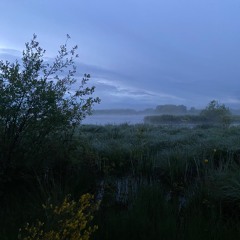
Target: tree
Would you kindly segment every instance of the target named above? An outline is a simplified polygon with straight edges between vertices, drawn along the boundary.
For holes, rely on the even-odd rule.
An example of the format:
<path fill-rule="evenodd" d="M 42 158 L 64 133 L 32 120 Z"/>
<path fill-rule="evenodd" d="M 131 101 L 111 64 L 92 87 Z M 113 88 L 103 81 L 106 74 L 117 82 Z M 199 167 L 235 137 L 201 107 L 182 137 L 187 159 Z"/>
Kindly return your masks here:
<path fill-rule="evenodd" d="M 187 112 L 187 107 L 183 105 L 175 105 L 171 104 L 167 104 L 165 105 L 158 105 L 156 108 L 156 112 L 163 114 L 174 115 L 182 114 L 186 114 Z"/>
<path fill-rule="evenodd" d="M 204 110 L 201 111 L 200 115 L 205 116 L 208 121 L 216 123 L 220 123 L 226 126 L 227 126 L 230 124 L 231 116 L 230 110 L 223 104 L 219 104 L 219 102 L 215 100 L 212 100 L 207 106 Z"/>
<path fill-rule="evenodd" d="M 2 171 L 12 165 L 15 159 L 24 159 L 29 152 L 36 153 L 36 148 L 41 149 L 41 144 L 45 143 L 51 138 L 63 138 L 63 136 L 70 136 L 76 128 L 87 115 L 91 113 L 93 104 L 101 102 L 98 97 L 94 98 L 91 96 L 94 92 L 95 88 L 86 86 L 91 75 L 85 74 L 79 84 L 76 74 L 76 65 L 75 61 L 78 57 L 76 45 L 68 51 L 67 44 L 69 38 L 68 34 L 66 44 L 61 45 L 58 54 L 52 63 L 44 61 L 44 55 L 46 51 L 40 47 L 35 34 L 32 40 L 25 44 L 26 48 L 23 52 L 22 59 L 13 63 L 6 61 L 0 61 L 0 162 Z"/>

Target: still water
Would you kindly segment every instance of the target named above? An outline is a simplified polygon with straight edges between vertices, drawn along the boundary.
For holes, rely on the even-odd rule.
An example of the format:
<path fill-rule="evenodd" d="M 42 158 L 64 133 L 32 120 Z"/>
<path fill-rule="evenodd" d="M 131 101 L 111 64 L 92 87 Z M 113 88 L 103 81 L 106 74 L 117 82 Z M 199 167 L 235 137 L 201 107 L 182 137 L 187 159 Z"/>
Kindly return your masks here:
<path fill-rule="evenodd" d="M 108 124 L 112 124 L 117 125 L 125 123 L 132 124 L 140 124 L 144 123 L 144 117 L 147 115 L 142 115 L 138 114 L 134 115 L 135 114 L 129 115 L 122 115 L 118 114 L 114 115 L 115 114 L 111 114 L 107 115 L 95 115 L 87 116 L 86 119 L 84 119 L 82 123 L 85 124 L 104 125 Z M 188 127 L 192 128 L 196 126 L 196 124 L 177 124 L 177 125 L 168 123 L 170 124 L 160 124 L 163 125 L 168 125 L 179 126 Z M 235 122 L 230 125 L 232 126 L 238 126 L 240 125 L 239 122 Z"/>
<path fill-rule="evenodd" d="M 144 116 L 146 115 L 114 115 L 110 114 L 112 115 L 95 115 L 87 116 L 86 119 L 84 119 L 82 123 L 85 124 L 94 124 L 99 125 L 114 124 L 116 125 L 126 123 L 131 124 L 135 124 L 144 123 Z"/>

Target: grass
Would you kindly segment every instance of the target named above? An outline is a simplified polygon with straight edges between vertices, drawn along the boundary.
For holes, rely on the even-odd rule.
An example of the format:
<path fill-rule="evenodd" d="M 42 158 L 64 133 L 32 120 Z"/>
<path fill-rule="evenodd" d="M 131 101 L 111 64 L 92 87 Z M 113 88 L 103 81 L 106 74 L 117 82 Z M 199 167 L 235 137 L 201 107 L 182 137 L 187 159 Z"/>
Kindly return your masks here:
<path fill-rule="evenodd" d="M 2 177 L 0 185 L 1 194 L 0 239 L 16 239 L 18 228 L 27 221 L 31 221 L 42 216 L 41 205 L 50 201 L 58 205 L 68 193 L 76 199 L 83 194 L 89 192 L 102 199 L 102 203 L 94 221 L 100 227 L 93 237 L 96 239 L 237 239 L 240 235 L 239 202 L 240 179 L 239 175 L 240 161 L 240 127 L 234 127 L 224 128 L 200 126 L 192 129 L 180 127 L 143 125 L 142 124 L 134 125 L 123 124 L 102 126 L 90 125 L 84 125 L 79 128 L 75 138 L 71 152 L 67 155 L 62 146 L 58 154 L 51 153 L 45 161 L 37 161 L 37 165 L 21 162 L 8 182 L 7 176 Z M 55 152 L 58 148 L 57 140 L 53 141 Z"/>

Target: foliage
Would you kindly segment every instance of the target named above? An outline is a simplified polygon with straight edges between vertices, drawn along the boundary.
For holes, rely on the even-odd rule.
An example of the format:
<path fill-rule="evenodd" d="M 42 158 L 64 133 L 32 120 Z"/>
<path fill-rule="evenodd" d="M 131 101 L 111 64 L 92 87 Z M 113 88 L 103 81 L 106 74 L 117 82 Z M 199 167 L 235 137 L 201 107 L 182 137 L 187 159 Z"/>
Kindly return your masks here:
<path fill-rule="evenodd" d="M 100 226 L 97 236 L 96 234 L 96 239 L 141 239 L 141 240 L 146 239 L 167 239 L 165 240 L 175 239 L 178 234 L 177 229 L 177 220 L 176 215 L 177 209 L 171 208 L 165 200 L 165 196 L 163 195 L 161 187 L 158 185 L 154 186 L 150 186 L 142 188 L 138 193 L 136 198 L 133 203 L 128 209 L 124 209 L 120 211 L 112 210 L 108 211 L 102 218 L 102 221 L 105 226 L 105 232 Z"/>
<path fill-rule="evenodd" d="M 207 106 L 204 110 L 202 110 L 200 114 L 201 116 L 205 116 L 208 119 L 213 122 L 225 124 L 223 125 L 229 125 L 231 117 L 230 119 L 231 114 L 229 109 L 223 104 L 221 104 L 217 101 L 216 100 L 212 100 Z"/>
<path fill-rule="evenodd" d="M 225 166 L 228 164 L 221 166 L 221 168 L 217 170 L 219 171 L 214 171 L 209 178 L 209 184 L 211 188 L 211 192 L 213 196 L 228 202 L 231 203 L 235 203 L 233 202 L 239 203 L 240 201 L 240 183 L 239 166 L 236 165 L 232 166 L 233 164 L 229 166 Z"/>
<path fill-rule="evenodd" d="M 90 227 L 90 223 L 93 219 L 93 214 L 98 208 L 98 204 L 93 202 L 93 196 L 89 194 L 83 194 L 77 203 L 73 200 L 70 200 L 69 196 L 65 198 L 62 204 L 54 207 L 51 203 L 49 206 L 43 205 L 43 208 L 48 212 L 47 218 L 48 222 L 37 221 L 37 223 L 33 225 L 29 225 L 29 222 L 24 229 L 20 229 L 18 239 L 27 240 L 67 240 L 89 240 L 92 234 L 99 228 L 95 225 Z"/>
<path fill-rule="evenodd" d="M 1 171 L 3 171 L 11 166 L 16 159 L 23 159 L 46 149 L 47 143 L 54 138 L 61 139 L 67 143 L 71 138 L 73 131 L 86 116 L 91 113 L 92 107 L 95 103 L 99 103 L 101 99 L 90 97 L 94 92 L 94 87 L 87 87 L 86 85 L 91 75 L 85 74 L 83 79 L 79 82 L 76 76 L 76 65 L 75 61 L 78 56 L 76 52 L 78 46 L 74 46 L 72 49 L 68 50 L 67 43 L 61 45 L 57 55 L 53 62 L 48 62 L 44 60 L 45 51 L 39 45 L 35 34 L 32 40 L 26 44 L 26 48 L 23 52 L 21 62 L 16 61 L 15 63 L 0 61 L 0 157 Z M 71 38 L 67 35 L 67 39 Z"/>
<path fill-rule="evenodd" d="M 226 126 L 230 126 L 229 125 L 232 120 L 236 122 L 240 119 L 236 116 L 232 117 L 231 114 L 230 110 L 223 104 L 219 104 L 216 100 L 212 100 L 205 109 L 200 112 L 200 115 L 191 115 L 187 114 L 186 116 L 187 111 L 181 110 L 183 108 L 182 105 L 178 106 L 172 105 L 162 105 L 158 106 L 156 110 L 159 114 L 160 113 L 164 115 L 155 115 L 145 116 L 144 119 L 144 123 L 157 124 L 191 124 L 198 125 L 202 124 L 206 125 L 213 125 L 222 124 Z M 171 112 L 171 111 L 167 109 L 170 108 L 170 107 L 174 109 L 178 109 L 180 115 L 180 110 L 182 111 L 180 116 L 175 114 L 177 110 Z M 189 111 L 189 113 L 194 114 L 195 110 L 194 109 Z"/>
<path fill-rule="evenodd" d="M 239 203 L 239 191 L 240 135 L 239 126 L 232 126 L 228 128 L 213 127 L 205 129 L 199 127 L 193 128 L 182 128 L 178 126 L 134 125 L 123 124 L 102 126 L 92 125 L 81 125 L 75 137 L 81 139 L 78 145 L 78 149 L 73 156 L 74 161 L 69 162 L 61 167 L 61 175 L 55 168 L 48 170 L 53 173 L 38 175 L 43 182 L 41 191 L 33 184 L 35 175 L 25 181 L 22 185 L 18 179 L 22 172 L 18 173 L 18 178 L 6 187 L 9 191 L 5 191 L 0 200 L 2 209 L 0 219 L 2 228 L 0 232 L 1 239 L 15 239 L 20 225 L 25 221 L 35 222 L 35 219 L 44 219 L 41 212 L 41 202 L 50 202 L 56 203 L 68 193 L 75 197 L 87 192 L 95 193 L 97 199 L 101 199 L 101 207 L 96 213 L 94 221 L 100 228 L 94 235 L 94 239 L 154 239 L 158 238 L 167 239 L 230 239 L 238 239 L 240 222 L 238 217 L 240 212 Z M 45 232 L 50 231 L 52 217 L 42 221 L 47 228 Z M 50 191 L 50 194 L 40 194 L 45 191 Z M 46 179 L 52 177 L 52 184 Z M 62 155 L 60 149 L 58 155 Z"/>
<path fill-rule="evenodd" d="M 183 105 L 176 105 L 168 104 L 166 105 L 158 105 L 156 108 L 156 112 L 162 114 L 171 114 L 175 115 L 180 114 L 186 114 L 187 112 L 187 107 Z"/>

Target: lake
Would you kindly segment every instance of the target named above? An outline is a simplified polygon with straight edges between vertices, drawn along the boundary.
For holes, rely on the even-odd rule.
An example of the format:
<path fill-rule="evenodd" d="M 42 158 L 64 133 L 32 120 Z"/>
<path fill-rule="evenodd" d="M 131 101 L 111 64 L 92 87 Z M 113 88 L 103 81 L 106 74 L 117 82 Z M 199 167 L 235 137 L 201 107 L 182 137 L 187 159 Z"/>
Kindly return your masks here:
<path fill-rule="evenodd" d="M 82 123 L 85 124 L 94 124 L 99 125 L 114 124 L 116 125 L 125 123 L 132 124 L 137 124 L 144 123 L 144 117 L 147 115 L 123 115 L 115 114 L 117 115 L 112 114 L 106 115 L 97 115 L 98 114 L 94 115 L 88 116 L 84 119 Z"/>
<path fill-rule="evenodd" d="M 100 114 L 95 114 L 97 115 L 92 115 L 85 117 L 87 118 L 82 121 L 82 124 L 86 124 L 103 125 L 110 124 L 117 125 L 125 123 L 127 123 L 131 125 L 138 124 L 143 124 L 144 122 L 144 117 L 147 115 L 139 114 L 131 114 L 127 115 L 113 114 L 108 114 L 104 115 Z M 191 123 L 185 124 L 180 124 L 168 123 L 170 124 L 164 123 L 166 124 L 161 124 L 162 126 L 167 125 L 172 125 L 177 126 L 188 127 L 192 128 L 196 126 L 196 124 L 189 124 Z M 239 122 L 234 122 L 230 125 L 233 126 L 238 126 L 240 125 Z"/>

